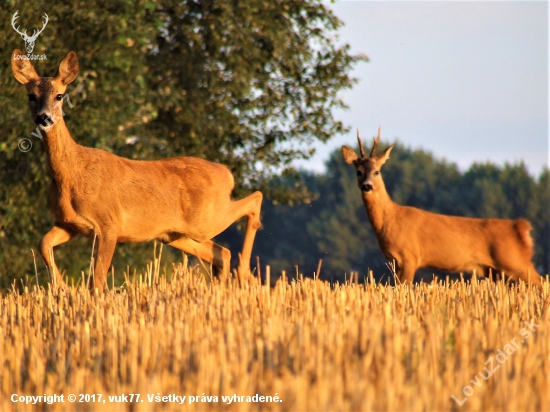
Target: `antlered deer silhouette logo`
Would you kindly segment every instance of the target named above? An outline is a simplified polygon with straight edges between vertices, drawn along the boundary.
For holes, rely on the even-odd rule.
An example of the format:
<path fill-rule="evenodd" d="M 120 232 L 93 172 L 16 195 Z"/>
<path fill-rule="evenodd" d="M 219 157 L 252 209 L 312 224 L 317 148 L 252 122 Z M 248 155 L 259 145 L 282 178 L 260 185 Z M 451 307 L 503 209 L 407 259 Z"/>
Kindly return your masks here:
<path fill-rule="evenodd" d="M 47 14 L 45 12 L 43 17 L 44 19 L 43 25 L 40 30 L 34 29 L 32 36 L 28 36 L 25 28 L 24 32 L 19 31 L 19 27 L 15 26 L 18 15 L 18 11 L 16 11 L 12 18 L 12 26 L 17 33 L 21 35 L 22 38 L 25 42 L 25 47 L 28 54 L 32 54 L 35 44 L 35 42 L 38 36 L 45 28 L 47 24 L 49 19 Z"/>

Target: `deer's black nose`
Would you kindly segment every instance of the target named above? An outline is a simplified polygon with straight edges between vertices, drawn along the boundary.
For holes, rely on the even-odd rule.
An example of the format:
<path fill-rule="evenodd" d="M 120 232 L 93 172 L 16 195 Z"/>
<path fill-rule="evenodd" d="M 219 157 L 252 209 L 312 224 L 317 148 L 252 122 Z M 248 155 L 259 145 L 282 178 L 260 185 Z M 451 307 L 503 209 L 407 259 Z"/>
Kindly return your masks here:
<path fill-rule="evenodd" d="M 374 189 L 373 188 L 372 184 L 368 183 L 363 183 L 361 187 L 361 190 L 367 192 L 369 192 Z"/>
<path fill-rule="evenodd" d="M 51 117 L 46 114 L 43 113 L 36 116 L 35 122 L 37 125 L 46 126 L 54 124 L 51 118 Z"/>

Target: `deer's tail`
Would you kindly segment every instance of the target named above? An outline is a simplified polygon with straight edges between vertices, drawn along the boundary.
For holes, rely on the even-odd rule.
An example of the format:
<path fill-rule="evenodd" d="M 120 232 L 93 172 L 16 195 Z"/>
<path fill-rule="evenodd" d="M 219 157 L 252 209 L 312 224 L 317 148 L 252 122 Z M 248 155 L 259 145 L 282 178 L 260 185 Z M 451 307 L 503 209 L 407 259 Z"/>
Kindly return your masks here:
<path fill-rule="evenodd" d="M 523 245 L 531 251 L 533 250 L 534 243 L 532 238 L 530 232 L 532 228 L 531 224 L 526 220 L 521 218 L 515 220 L 514 225 L 520 241 Z"/>

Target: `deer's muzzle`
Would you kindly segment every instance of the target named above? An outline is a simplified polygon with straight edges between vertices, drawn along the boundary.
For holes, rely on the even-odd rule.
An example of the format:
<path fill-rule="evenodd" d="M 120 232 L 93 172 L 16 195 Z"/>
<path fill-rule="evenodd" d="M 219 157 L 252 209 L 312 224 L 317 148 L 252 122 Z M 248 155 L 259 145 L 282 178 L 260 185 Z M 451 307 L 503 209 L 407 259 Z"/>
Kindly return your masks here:
<path fill-rule="evenodd" d="M 35 123 L 38 125 L 46 127 L 51 125 L 54 123 L 53 122 L 52 118 L 48 115 L 44 113 L 43 113 L 36 116 Z"/>
<path fill-rule="evenodd" d="M 363 183 L 361 187 L 361 190 L 365 192 L 369 192 L 373 190 L 373 187 L 371 183 Z"/>

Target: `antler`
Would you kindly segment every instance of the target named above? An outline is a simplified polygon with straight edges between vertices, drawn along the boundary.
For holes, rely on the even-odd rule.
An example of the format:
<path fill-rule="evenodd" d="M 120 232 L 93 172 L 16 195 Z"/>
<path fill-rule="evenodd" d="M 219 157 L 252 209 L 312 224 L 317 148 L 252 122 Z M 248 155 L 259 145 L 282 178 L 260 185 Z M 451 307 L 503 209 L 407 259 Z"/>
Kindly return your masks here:
<path fill-rule="evenodd" d="M 378 144 L 380 140 L 381 130 L 380 126 L 378 132 L 378 136 L 377 138 L 373 138 L 373 146 L 371 152 L 370 157 L 374 157 Z"/>
<path fill-rule="evenodd" d="M 361 158 L 365 158 L 365 154 L 362 143 L 359 132 L 358 128 L 357 130 L 357 137 L 360 151 L 361 157 Z"/>
<path fill-rule="evenodd" d="M 45 12 L 43 17 L 45 20 L 43 23 L 43 27 L 39 30 L 35 29 L 32 36 L 31 37 L 32 40 L 36 40 L 36 39 L 40 33 L 44 30 L 49 20 L 49 18 L 47 14 Z"/>
<path fill-rule="evenodd" d="M 15 25 L 16 21 L 19 16 L 18 15 L 18 11 L 16 11 L 12 18 L 12 26 L 16 32 L 22 36 L 27 37 L 28 37 L 26 33 L 26 28 L 24 33 L 20 31 L 19 32 L 19 27 L 15 27 Z"/>

